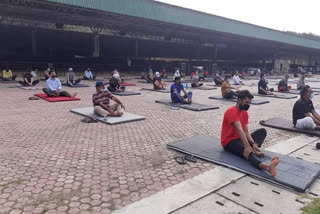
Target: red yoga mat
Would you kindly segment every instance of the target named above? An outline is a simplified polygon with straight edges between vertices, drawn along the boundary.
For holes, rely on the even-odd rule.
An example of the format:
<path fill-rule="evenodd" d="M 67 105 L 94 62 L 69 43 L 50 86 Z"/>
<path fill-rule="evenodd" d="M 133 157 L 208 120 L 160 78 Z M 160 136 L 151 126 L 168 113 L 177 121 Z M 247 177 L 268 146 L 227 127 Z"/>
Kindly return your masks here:
<path fill-rule="evenodd" d="M 36 96 L 47 101 L 51 102 L 55 102 L 70 101 L 80 100 L 80 98 L 74 97 L 49 97 L 45 94 L 35 94 L 35 96 Z"/>
<path fill-rule="evenodd" d="M 124 83 L 120 83 L 120 86 L 136 86 L 136 84 L 132 83 L 122 82 Z"/>

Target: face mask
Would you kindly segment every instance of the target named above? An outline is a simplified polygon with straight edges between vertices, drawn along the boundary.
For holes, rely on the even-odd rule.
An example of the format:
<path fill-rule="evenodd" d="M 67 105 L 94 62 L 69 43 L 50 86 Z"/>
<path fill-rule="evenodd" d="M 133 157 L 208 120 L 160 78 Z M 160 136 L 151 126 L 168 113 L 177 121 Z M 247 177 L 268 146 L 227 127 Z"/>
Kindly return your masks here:
<path fill-rule="evenodd" d="M 311 93 L 310 98 L 311 99 L 315 98 L 314 97 L 314 93 Z"/>
<path fill-rule="evenodd" d="M 56 76 L 57 75 L 52 75 L 52 78 L 55 78 Z"/>
<path fill-rule="evenodd" d="M 99 90 L 102 92 L 106 92 L 107 90 L 103 88 Z"/>
<path fill-rule="evenodd" d="M 250 107 L 250 105 L 248 104 L 240 104 L 239 107 L 239 109 L 243 111 L 247 111 Z"/>

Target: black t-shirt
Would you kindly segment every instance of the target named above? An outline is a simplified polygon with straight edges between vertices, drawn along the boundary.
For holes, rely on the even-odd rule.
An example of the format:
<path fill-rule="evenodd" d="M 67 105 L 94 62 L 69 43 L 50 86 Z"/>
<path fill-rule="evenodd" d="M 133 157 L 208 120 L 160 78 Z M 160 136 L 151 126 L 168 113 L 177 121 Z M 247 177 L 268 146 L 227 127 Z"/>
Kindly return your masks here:
<path fill-rule="evenodd" d="M 110 81 L 109 82 L 111 88 L 118 88 L 119 86 L 119 80 L 115 77 L 111 77 Z"/>
<path fill-rule="evenodd" d="M 311 113 L 313 109 L 314 111 L 314 107 L 312 101 L 310 100 L 307 101 L 301 98 L 294 104 L 293 111 L 293 124 L 296 125 L 297 121 L 297 120 L 305 118 L 305 114 L 310 113 Z"/>
<path fill-rule="evenodd" d="M 162 81 L 161 77 L 154 77 L 153 79 L 153 83 L 155 83 L 157 81 L 161 82 Z"/>
<path fill-rule="evenodd" d="M 32 77 L 33 79 L 33 75 L 30 73 L 26 73 L 24 76 L 24 80 L 25 79 L 25 77 L 30 84 Z"/>
<path fill-rule="evenodd" d="M 268 88 L 267 86 L 267 82 L 263 79 L 261 79 L 258 83 L 258 93 L 260 94 L 264 94 L 264 91 L 261 90 L 260 87 L 264 89 L 265 90 L 269 89 Z"/>
<path fill-rule="evenodd" d="M 287 81 L 286 79 L 282 79 L 279 83 L 278 85 L 278 89 L 282 87 L 288 88 Z"/>

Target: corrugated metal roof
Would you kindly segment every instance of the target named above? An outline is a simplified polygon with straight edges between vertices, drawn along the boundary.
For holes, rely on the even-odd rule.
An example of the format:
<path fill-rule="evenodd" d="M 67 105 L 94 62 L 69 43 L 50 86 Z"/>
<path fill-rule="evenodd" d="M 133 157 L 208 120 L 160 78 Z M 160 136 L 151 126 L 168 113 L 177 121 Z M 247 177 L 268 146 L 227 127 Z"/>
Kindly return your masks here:
<path fill-rule="evenodd" d="M 44 0 L 50 2 L 59 3 L 98 10 L 108 12 L 131 16 L 181 25 L 199 28 L 243 36 L 267 40 L 305 47 L 309 48 L 320 49 L 320 42 L 313 40 L 288 34 L 283 32 L 245 23 L 196 11 L 170 5 L 149 0 Z"/>

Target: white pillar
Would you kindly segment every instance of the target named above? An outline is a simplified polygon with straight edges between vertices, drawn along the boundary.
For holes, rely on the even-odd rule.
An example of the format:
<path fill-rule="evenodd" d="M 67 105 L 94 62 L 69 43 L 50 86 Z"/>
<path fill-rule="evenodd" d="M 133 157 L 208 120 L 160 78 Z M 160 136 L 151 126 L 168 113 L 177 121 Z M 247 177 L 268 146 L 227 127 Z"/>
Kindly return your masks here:
<path fill-rule="evenodd" d="M 95 33 L 93 39 L 93 49 L 94 47 L 93 53 L 93 57 L 99 57 L 100 55 L 100 35 L 97 33 Z"/>

